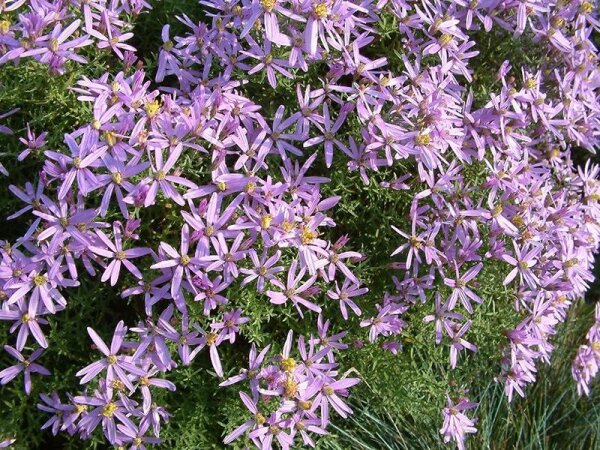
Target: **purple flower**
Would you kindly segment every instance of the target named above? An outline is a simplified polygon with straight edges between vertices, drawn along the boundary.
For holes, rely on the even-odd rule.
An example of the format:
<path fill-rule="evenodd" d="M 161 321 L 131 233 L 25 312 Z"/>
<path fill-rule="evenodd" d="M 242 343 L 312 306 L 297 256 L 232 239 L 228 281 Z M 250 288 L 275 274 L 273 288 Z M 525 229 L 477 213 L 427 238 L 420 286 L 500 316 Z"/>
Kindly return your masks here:
<path fill-rule="evenodd" d="M 115 240 L 114 243 L 109 239 L 107 235 L 100 230 L 97 230 L 96 233 L 104 247 L 93 245 L 89 247 L 89 250 L 96 254 L 108 258 L 113 259 L 106 268 L 101 278 L 102 282 L 109 280 L 113 287 L 116 283 L 120 273 L 121 265 L 124 265 L 127 270 L 140 280 L 142 275 L 138 268 L 128 260 L 148 255 L 152 250 L 148 248 L 136 248 L 123 250 L 121 231 L 116 221 L 113 230 Z"/>
<path fill-rule="evenodd" d="M 47 376 L 51 373 L 44 367 L 39 364 L 33 362 L 43 353 L 43 349 L 37 349 L 27 358 L 14 348 L 6 344 L 3 349 L 14 358 L 18 360 L 18 364 L 9 367 L 1 371 L 0 372 L 0 384 L 5 385 L 11 381 L 22 372 L 24 375 L 24 388 L 27 395 L 31 394 L 32 387 L 31 374 L 36 373 Z"/>
<path fill-rule="evenodd" d="M 450 350 L 450 357 L 451 367 L 455 369 L 457 362 L 458 352 L 467 349 L 473 352 L 477 352 L 477 347 L 464 339 L 463 337 L 471 327 L 473 321 L 469 320 L 460 327 L 457 324 L 452 326 L 454 327 L 450 330 L 448 330 L 448 334 L 452 342 Z"/>
<path fill-rule="evenodd" d="M 321 427 L 326 427 L 329 422 L 329 407 L 332 407 L 338 414 L 344 418 L 347 418 L 349 414 L 352 414 L 352 410 L 348 405 L 343 402 L 342 398 L 348 395 L 348 389 L 362 381 L 358 378 L 347 378 L 329 383 L 323 382 L 321 390 L 314 399 L 314 403 L 320 404 L 321 410 Z"/>
<path fill-rule="evenodd" d="M 160 247 L 162 251 L 164 259 L 152 265 L 150 269 L 157 269 L 174 268 L 174 272 L 170 291 L 172 297 L 176 297 L 179 291 L 184 274 L 191 285 L 193 283 L 192 279 L 197 269 L 195 268 L 202 262 L 197 258 L 188 256 L 188 252 L 190 243 L 190 236 L 189 227 L 187 224 L 182 227 L 181 236 L 180 253 L 167 243 L 161 242 Z"/>
<path fill-rule="evenodd" d="M 368 292 L 368 288 L 353 284 L 350 279 L 346 278 L 340 290 L 337 280 L 334 286 L 336 286 L 335 291 L 331 290 L 327 292 L 329 297 L 334 300 L 338 300 L 342 316 L 346 320 L 348 320 L 348 313 L 347 309 L 348 307 L 359 317 L 362 313 L 362 312 L 358 305 L 351 299 L 354 297 L 361 296 Z"/>
<path fill-rule="evenodd" d="M 443 420 L 443 425 L 440 432 L 443 436 L 445 443 L 454 440 L 460 450 L 465 450 L 464 440 L 467 433 L 476 433 L 475 421 L 467 417 L 464 412 L 477 407 L 477 403 L 470 402 L 465 398 L 461 398 L 455 405 L 449 397 L 447 398 L 447 406 L 442 410 Z"/>
<path fill-rule="evenodd" d="M 521 282 L 525 281 L 531 289 L 535 289 L 539 284 L 539 280 L 531 269 L 537 262 L 536 257 L 541 253 L 541 248 L 537 247 L 521 249 L 514 243 L 515 254 L 516 258 L 509 255 L 504 255 L 503 260 L 516 267 L 508 274 L 503 283 L 505 285 L 509 284 L 518 274 L 520 278 Z"/>
<path fill-rule="evenodd" d="M 122 347 L 127 330 L 122 320 L 117 325 L 114 332 L 110 348 L 105 343 L 95 331 L 89 327 L 87 329 L 89 335 L 96 346 L 105 357 L 101 360 L 92 363 L 77 372 L 75 376 L 82 377 L 80 383 L 85 384 L 92 380 L 102 371 L 106 369 L 106 379 L 107 385 L 106 390 L 108 397 L 112 396 L 112 384 L 113 380 L 117 380 L 124 384 L 131 392 L 135 389 L 127 374 L 128 373 L 138 376 L 144 376 L 146 373 L 132 362 L 132 358 L 122 355 L 118 355 Z"/>
<path fill-rule="evenodd" d="M 106 392 L 97 391 L 91 396 L 78 396 L 73 399 L 79 404 L 93 406 L 92 410 L 87 412 L 81 419 L 78 425 L 79 429 L 84 431 L 89 434 L 101 424 L 105 436 L 112 445 L 117 443 L 117 421 L 130 429 L 137 429 L 135 425 L 128 416 L 128 411 L 122 400 L 113 400 L 112 395 Z"/>
<path fill-rule="evenodd" d="M 250 319 L 247 317 L 242 317 L 242 309 L 237 309 L 232 311 L 228 311 L 224 313 L 222 322 L 214 322 L 211 324 L 211 328 L 219 332 L 223 337 L 223 339 L 229 339 L 230 343 L 234 344 L 236 335 L 239 331 L 239 325 L 249 322 Z"/>
<path fill-rule="evenodd" d="M 260 260 L 255 250 L 250 248 L 248 254 L 254 266 L 253 269 L 240 268 L 240 272 L 247 275 L 241 282 L 242 287 L 257 279 L 257 288 L 258 292 L 263 292 L 265 284 L 265 281 L 270 281 L 274 279 L 276 274 L 284 270 L 284 266 L 275 266 L 281 257 L 281 253 L 279 250 L 269 257 L 266 250 L 264 250 Z"/>
<path fill-rule="evenodd" d="M 16 349 L 22 352 L 30 333 L 40 346 L 44 348 L 48 347 L 47 339 L 41 329 L 40 324 L 46 324 L 49 322 L 38 316 L 43 314 L 39 307 L 39 297 L 34 297 L 27 302 L 23 299 L 19 299 L 16 304 L 17 309 L 7 310 L 0 310 L 0 320 L 6 320 L 15 321 L 9 330 L 12 334 L 18 329 Z"/>
<path fill-rule="evenodd" d="M 287 282 L 285 285 L 276 278 L 270 282 L 284 292 L 279 292 L 268 290 L 266 293 L 272 304 L 281 304 L 286 303 L 289 299 L 295 305 L 301 315 L 302 315 L 299 305 L 302 305 L 308 309 L 320 313 L 322 308 L 304 298 L 301 294 L 308 290 L 314 283 L 316 279 L 315 274 L 302 284 L 298 286 L 306 272 L 306 269 L 302 269 L 296 274 L 298 262 L 294 259 L 290 266 L 287 277 Z"/>
<path fill-rule="evenodd" d="M 453 310 L 456 304 L 459 299 L 469 314 L 474 313 L 470 302 L 473 301 L 480 304 L 483 300 L 478 296 L 468 287 L 468 283 L 474 279 L 482 269 L 483 264 L 479 263 L 469 269 L 461 276 L 459 273 L 459 267 L 455 260 L 455 279 L 444 278 L 444 283 L 453 289 L 446 305 L 449 310 Z"/>

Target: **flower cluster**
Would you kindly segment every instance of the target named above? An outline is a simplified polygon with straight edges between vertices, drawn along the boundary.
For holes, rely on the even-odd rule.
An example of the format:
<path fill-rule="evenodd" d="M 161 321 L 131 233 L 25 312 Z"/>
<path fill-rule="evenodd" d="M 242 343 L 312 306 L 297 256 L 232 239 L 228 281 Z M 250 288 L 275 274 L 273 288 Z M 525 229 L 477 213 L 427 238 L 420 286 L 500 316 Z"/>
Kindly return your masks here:
<path fill-rule="evenodd" d="M 468 398 L 462 396 L 455 404 L 448 396 L 447 401 L 447 406 L 442 410 L 443 420 L 443 426 L 440 432 L 443 436 L 444 442 L 455 441 L 459 450 L 465 450 L 464 440 L 467 433 L 476 433 L 475 422 L 477 421 L 468 418 L 464 412 L 477 407 L 477 403 L 470 402 Z"/>
<path fill-rule="evenodd" d="M 298 339 L 298 357 L 293 357 L 291 331 L 280 355 L 272 358 L 252 347 L 249 369 L 221 384 L 248 381 L 251 393 L 239 393 L 252 417 L 224 439 L 227 444 L 245 433 L 258 448 L 290 447 L 298 433 L 306 446 L 314 444 L 309 433 L 325 434 L 331 407 L 343 417 L 352 412 L 342 399 L 359 379 L 340 377 L 332 349 L 343 349 L 343 333 L 329 336 L 323 297 L 337 305 L 344 320 L 364 314 L 356 299 L 368 291 L 353 269 L 363 255 L 347 249 L 348 235 L 329 242 L 324 233 L 336 224 L 327 212 L 342 199 L 321 194 L 327 178 L 310 174 L 321 152 L 327 168 L 339 157 L 368 185 L 375 172 L 406 171 L 381 183 L 381 188 L 414 193 L 403 220 L 411 227 L 394 226 L 401 242 L 391 255 L 405 258 L 390 265 L 399 271 L 375 315 L 360 322 L 373 342 L 386 338 L 381 347 L 397 355 L 406 325 L 402 315 L 425 304 L 432 311 L 423 321 L 434 325 L 435 344 L 448 346 L 450 368 L 478 348 L 468 335 L 478 306 L 485 301 L 479 282 L 490 267 L 504 273 L 503 284 L 515 294 L 515 308 L 525 319 L 508 333 L 499 376 L 509 400 L 535 380 L 538 361 L 549 362 L 557 326 L 587 289 L 600 237 L 598 166 L 575 167 L 571 152 L 598 146 L 600 71 L 591 32 L 600 28 L 591 2 L 454 1 L 290 0 L 200 0 L 208 10 L 208 23 L 177 17 L 189 31 L 173 38 L 169 24 L 164 26 L 155 80 L 163 91 L 153 90 L 143 70 L 131 71 L 137 58 L 126 42 L 131 36 L 124 15 L 138 15 L 149 4 L 133 2 L 74 1 L 79 20 L 64 3 L 32 2 L 16 23 L 0 21 L 0 63 L 31 56 L 60 74 L 66 61 L 85 62 L 75 49 L 95 43 L 98 48 L 110 48 L 124 61 L 125 71 L 80 80 L 74 89 L 93 109 L 92 121 L 65 135 L 65 148 L 47 150 L 38 183 L 10 190 L 28 205 L 13 215 L 33 214 L 31 226 L 14 245 L 5 244 L 0 265 L 0 320 L 9 321 L 17 344 L 4 347 L 19 363 L 0 372 L 3 385 L 23 372 L 27 393 L 31 390 L 30 374 L 48 372 L 34 361 L 49 344 L 43 330 L 47 317 L 68 306 L 62 291 L 77 285 L 82 276 L 96 276 L 114 286 L 134 280 L 121 296 L 143 296 L 147 319 L 128 331 L 120 322 L 109 347 L 92 329 L 87 330 L 103 357 L 77 373 L 88 389 L 63 405 L 58 395 L 44 396 L 40 409 L 57 414 L 45 426 L 87 438 L 99 424 L 111 445 L 155 443 L 168 413 L 152 402 L 152 389 L 176 387 L 158 376 L 177 367 L 171 347 L 185 366 L 207 347 L 215 374 L 222 378 L 231 368 L 220 360 L 219 345 L 233 342 L 248 317 L 227 294 L 233 285 L 253 288 L 269 302 L 317 323 L 320 338 Z M 515 68 L 505 60 L 483 91 L 475 60 L 479 54 L 477 38 L 487 33 L 518 39 L 536 58 L 536 64 Z M 295 99 L 274 107 L 272 117 L 244 94 L 244 80 L 266 80 L 273 89 L 301 78 L 311 68 L 325 75 L 317 86 L 297 84 Z M 441 435 L 463 448 L 466 434 L 475 432 L 475 422 L 462 413 L 477 406 L 463 397 L 455 404 L 448 398 Z M 145 210 L 159 206 L 174 211 L 176 242 L 152 242 L 140 232 Z M 585 393 L 597 369 L 597 330 L 593 327 L 572 368 L 580 391 Z M 391 57 L 372 53 L 384 16 L 397 26 L 404 54 Z M 29 131 L 20 160 L 44 145 L 45 135 Z M 24 6 L 24 1 L 3 2 L 0 11 L 11 13 Z M 478 170 L 476 181 L 465 173 Z"/>
<path fill-rule="evenodd" d="M 13 61 L 17 63 L 24 58 L 31 58 L 49 67 L 50 74 L 64 73 L 67 61 L 86 63 L 86 59 L 79 54 L 81 48 L 94 44 L 99 49 L 110 49 L 121 59 L 131 64 L 136 60 L 134 47 L 125 42 L 134 36 L 128 29 L 132 26 L 126 17 L 136 16 L 151 7 L 146 0 L 126 0 L 117 2 L 104 0 L 60 1 L 30 0 L 2 2 L 0 6 L 2 17 L 0 21 L 0 65 Z"/>
<path fill-rule="evenodd" d="M 242 401 L 252 416 L 224 439 L 226 445 L 248 432 L 248 437 L 259 449 L 271 448 L 273 441 L 278 442 L 282 449 L 288 449 L 292 447 L 297 436 L 301 438 L 303 445 L 314 447 L 314 441 L 310 434 L 319 435 L 326 434 L 331 409 L 344 418 L 353 411 L 342 399 L 348 395 L 348 389 L 360 382 L 359 378 L 339 377 L 338 365 L 335 361 L 334 350 L 342 350 L 348 347 L 339 341 L 346 333 L 327 336 L 328 322 L 322 323 L 319 315 L 319 337 L 306 340 L 301 335 L 297 341 L 297 350 L 293 352 L 293 335 L 290 330 L 281 354 L 268 358 L 269 346 L 258 352 L 254 345 L 250 351 L 248 368 L 243 370 L 237 375 L 223 382 L 220 386 L 226 386 L 243 381 L 249 384 L 250 394 L 239 392 Z"/>
<path fill-rule="evenodd" d="M 578 350 L 577 355 L 573 362 L 572 369 L 573 377 L 577 383 L 577 390 L 580 395 L 585 394 L 590 395 L 590 383 L 597 374 L 600 367 L 600 304 L 597 303 L 595 313 L 595 323 L 589 330 L 586 336 L 587 344 L 580 346 Z"/>
<path fill-rule="evenodd" d="M 319 313 L 322 308 L 310 299 L 320 292 L 317 280 L 365 292 L 347 264 L 362 255 L 343 250 L 347 237 L 332 243 L 319 238 L 323 228 L 335 225 L 325 214 L 340 198 L 322 198 L 318 187 L 328 179 L 305 175 L 316 155 L 300 165 L 288 159 L 282 161 L 280 180 L 262 176 L 270 153 L 277 159 L 281 157 L 261 129 L 268 125 L 251 102 L 228 88 L 198 90 L 186 100 L 148 91 L 142 71 L 129 76 L 120 73 L 114 79 L 84 80 L 76 88 L 82 100 L 93 102 L 94 121 L 65 136 L 68 154 L 50 150 L 45 151 L 46 160 L 38 186 L 28 185 L 23 191 L 13 186 L 12 191 L 29 205 L 13 216 L 32 212 L 36 218 L 17 244 L 4 246 L 2 266 L 4 300 L 1 319 L 14 322 L 11 332 L 18 333 L 17 346 L 20 351 L 33 339 L 43 348 L 49 346 L 41 327 L 47 323 L 43 316 L 61 311 L 68 303 L 60 291 L 77 285 L 82 270 L 115 286 L 128 272 L 139 284 L 123 291 L 123 297 L 143 294 L 148 320 L 131 330 L 139 335 L 138 343 L 123 343 L 125 328 L 119 325 L 110 350 L 92 330 L 88 331 L 105 357 L 78 372 L 85 384 L 103 374 L 91 399 L 83 395 L 74 398 L 75 405 L 97 406 L 93 418 L 83 411 L 80 423 L 64 423 L 56 428 L 78 433 L 85 439 L 100 422 L 110 443 L 119 443 L 145 425 L 150 403 L 144 379 L 175 367 L 165 342 L 178 343 L 180 360 L 187 365 L 201 349 L 207 346 L 216 375 L 224 375 L 217 348 L 226 341 L 233 343 L 240 326 L 246 321 L 240 310 L 222 311 L 227 304 L 226 289 L 237 281 L 246 286 L 253 284 L 275 305 L 292 304 L 302 316 L 307 309 Z M 139 210 L 168 202 L 181 206 L 181 240 L 175 247 L 165 241 L 155 250 L 138 246 Z M 195 158 L 200 165 L 210 163 L 204 175 L 186 178 L 180 168 L 186 158 Z M 189 322 L 189 304 L 198 304 L 207 321 L 204 328 Z M 141 385 L 144 396 L 142 414 L 138 414 L 133 396 L 138 390 Z M 345 310 L 346 296 L 338 289 L 329 295 Z M 116 209 L 124 220 L 105 223 L 102 218 Z M 19 373 L 15 367 L 1 380 L 4 384 Z M 27 365 L 26 384 L 29 393 L 29 375 L 38 365 Z M 177 328 L 171 325 L 173 310 L 178 310 Z M 131 416 L 141 418 L 137 428 L 132 428 Z M 152 320 L 158 306 L 162 312 L 157 323 Z M 120 355 L 122 348 L 135 352 L 132 356 Z M 287 282 L 282 282 L 277 274 L 287 273 Z"/>

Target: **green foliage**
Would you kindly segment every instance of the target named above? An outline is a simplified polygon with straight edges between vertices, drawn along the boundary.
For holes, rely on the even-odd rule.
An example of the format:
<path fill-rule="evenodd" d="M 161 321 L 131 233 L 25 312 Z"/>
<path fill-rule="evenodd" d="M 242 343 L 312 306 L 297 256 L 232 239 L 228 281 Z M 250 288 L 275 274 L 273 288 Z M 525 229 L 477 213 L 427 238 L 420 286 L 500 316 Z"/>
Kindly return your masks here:
<path fill-rule="evenodd" d="M 474 414 L 479 420 L 477 425 L 479 432 L 469 437 L 467 447 L 473 449 L 567 449 L 580 450 L 596 448 L 600 445 L 600 394 L 596 391 L 588 398 L 578 398 L 570 372 L 570 366 L 573 355 L 572 345 L 579 342 L 589 322 L 579 318 L 591 315 L 590 305 L 577 305 L 571 312 L 556 341 L 557 348 L 552 359 L 552 366 L 542 366 L 538 375 L 538 381 L 527 393 L 527 397 L 523 399 L 517 397 L 510 405 L 500 385 L 483 376 L 471 394 L 481 402 Z M 441 418 L 439 408 L 424 408 L 419 404 L 412 413 L 400 413 L 387 407 L 381 408 L 379 404 L 380 397 L 377 392 L 366 388 L 354 401 L 355 414 L 346 422 L 334 424 L 334 435 L 320 443 L 319 449 L 334 450 L 357 448 L 368 450 L 427 450 L 444 447 L 439 432 Z M 415 379 L 422 378 L 428 371 L 418 364 L 413 372 Z M 425 379 L 422 385 L 410 386 L 407 390 L 423 389 L 429 380 Z M 404 380 L 397 380 L 393 386 L 404 390 Z M 403 401 L 410 403 L 411 398 L 404 397 Z M 388 393 L 393 392 L 395 388 L 388 388 Z"/>

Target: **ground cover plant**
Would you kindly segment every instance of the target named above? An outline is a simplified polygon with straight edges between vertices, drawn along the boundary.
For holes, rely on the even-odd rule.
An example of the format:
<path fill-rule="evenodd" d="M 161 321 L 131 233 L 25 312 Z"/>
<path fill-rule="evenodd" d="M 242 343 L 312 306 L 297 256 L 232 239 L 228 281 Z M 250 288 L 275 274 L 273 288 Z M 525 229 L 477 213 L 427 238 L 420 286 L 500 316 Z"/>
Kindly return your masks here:
<path fill-rule="evenodd" d="M 0 357 L 0 447 L 31 448 L 307 448 L 566 448 L 599 446 L 600 418 L 594 381 L 600 361 L 600 307 L 595 306 L 594 259 L 600 237 L 600 184 L 594 156 L 600 133 L 597 5 L 589 1 L 211 0 L 145 1 L 141 0 L 0 0 L 1 211 L 4 218 L 0 267 L 0 317 L 5 352 Z"/>

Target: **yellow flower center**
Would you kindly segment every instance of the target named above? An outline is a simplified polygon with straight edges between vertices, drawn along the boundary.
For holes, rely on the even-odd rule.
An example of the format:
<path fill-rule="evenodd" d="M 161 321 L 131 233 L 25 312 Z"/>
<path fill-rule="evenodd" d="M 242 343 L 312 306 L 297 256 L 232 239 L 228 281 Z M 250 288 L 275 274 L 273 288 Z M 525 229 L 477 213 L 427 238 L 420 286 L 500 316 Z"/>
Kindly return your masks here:
<path fill-rule="evenodd" d="M 588 1 L 584 2 L 580 5 L 579 10 L 580 13 L 586 15 L 591 13 L 593 9 L 593 4 L 590 2 L 586 2 Z"/>
<path fill-rule="evenodd" d="M 163 44 L 163 48 L 167 51 L 171 51 L 174 47 L 174 44 L 170 39 Z"/>
<path fill-rule="evenodd" d="M 36 275 L 33 280 L 35 286 L 39 287 L 43 285 L 47 282 L 47 278 L 43 275 Z"/>
<path fill-rule="evenodd" d="M 423 134 L 418 134 L 415 139 L 416 143 L 419 145 L 426 145 L 430 144 L 431 140 L 429 133 L 421 133 Z"/>
<path fill-rule="evenodd" d="M 11 22 L 7 20 L 0 20 L 0 34 L 5 35 L 10 31 Z"/>
<path fill-rule="evenodd" d="M 413 235 L 410 239 L 409 242 L 412 247 L 419 248 L 422 246 L 422 242 L 419 240 L 417 236 Z"/>
<path fill-rule="evenodd" d="M 182 255 L 180 259 L 180 263 L 182 266 L 186 266 L 191 262 L 191 258 L 187 255 Z"/>
<path fill-rule="evenodd" d="M 514 224 L 518 227 L 520 227 L 524 226 L 524 219 L 519 215 L 515 215 L 512 220 L 513 224 Z"/>
<path fill-rule="evenodd" d="M 120 185 L 122 183 L 123 177 L 121 173 L 117 171 L 112 174 L 112 181 L 116 184 Z"/>
<path fill-rule="evenodd" d="M 296 361 L 292 358 L 282 358 L 280 365 L 282 370 L 289 373 L 293 371 L 296 367 Z"/>
<path fill-rule="evenodd" d="M 439 42 L 440 46 L 444 47 L 451 43 L 453 40 L 453 36 L 449 34 L 444 34 L 439 38 Z"/>
<path fill-rule="evenodd" d="M 255 421 L 257 425 L 261 426 L 266 422 L 266 418 L 259 412 L 254 416 L 254 421 Z"/>
<path fill-rule="evenodd" d="M 536 87 L 537 83 L 536 83 L 535 79 L 530 78 L 525 81 L 525 87 L 529 89 L 533 89 Z"/>
<path fill-rule="evenodd" d="M 159 170 L 155 173 L 154 178 L 157 181 L 161 181 L 165 179 L 166 177 L 166 175 L 164 171 L 163 170 Z"/>
<path fill-rule="evenodd" d="M 29 314 L 26 313 L 22 316 L 21 321 L 22 323 L 26 323 L 31 320 L 31 318 Z"/>
<path fill-rule="evenodd" d="M 221 191 L 222 192 L 226 190 L 227 188 L 227 184 L 225 182 L 221 181 L 219 182 L 217 182 L 216 185 L 217 190 Z"/>
<path fill-rule="evenodd" d="M 284 221 L 282 224 L 282 229 L 287 233 L 291 232 L 296 226 L 294 222 Z"/>
<path fill-rule="evenodd" d="M 260 0 L 260 4 L 263 8 L 265 11 L 270 12 L 273 10 L 277 2 L 277 0 Z"/>
<path fill-rule="evenodd" d="M 158 113 L 160 109 L 160 104 L 158 100 L 155 100 L 145 105 L 145 109 L 147 116 L 151 118 L 155 117 Z"/>
<path fill-rule="evenodd" d="M 51 38 L 49 44 L 49 48 L 51 52 L 57 52 L 59 48 L 59 44 L 58 39 L 55 38 Z"/>
<path fill-rule="evenodd" d="M 115 254 L 115 259 L 121 261 L 125 259 L 126 259 L 126 255 L 124 251 L 117 251 Z"/>
<path fill-rule="evenodd" d="M 214 345 L 216 341 L 218 336 L 216 333 L 210 332 L 207 334 L 206 341 L 207 339 L 207 345 Z"/>
<path fill-rule="evenodd" d="M 316 238 L 318 234 L 316 232 L 305 226 L 302 231 L 301 237 L 301 241 L 303 245 L 306 245 L 310 243 Z"/>
<path fill-rule="evenodd" d="M 312 406 L 312 401 L 299 401 L 298 403 L 298 407 L 301 409 L 305 411 L 310 409 Z"/>
<path fill-rule="evenodd" d="M 118 409 L 117 405 L 113 402 L 110 402 L 103 407 L 102 411 L 102 415 L 108 418 L 111 418 L 117 410 Z"/>
<path fill-rule="evenodd" d="M 109 147 L 113 147 L 116 143 L 117 139 L 116 138 L 116 134 L 111 131 L 106 131 L 104 134 L 104 139 L 108 145 Z"/>
<path fill-rule="evenodd" d="M 578 264 L 578 260 L 577 258 L 574 258 L 570 259 L 564 263 L 564 267 L 567 268 L 571 268 L 577 265 Z"/>
<path fill-rule="evenodd" d="M 313 6 L 313 12 L 315 16 L 319 19 L 325 19 L 328 15 L 329 14 L 328 7 L 326 3 L 319 3 Z"/>
<path fill-rule="evenodd" d="M 117 363 L 117 357 L 114 355 L 110 355 L 107 357 L 107 361 L 109 365 L 113 365 Z"/>
<path fill-rule="evenodd" d="M 298 392 L 298 383 L 294 381 L 292 377 L 288 377 L 284 383 L 283 387 L 284 393 L 284 397 L 288 398 L 292 398 L 296 396 Z"/>
<path fill-rule="evenodd" d="M 264 230 L 268 229 L 271 226 L 272 220 L 273 219 L 271 215 L 267 214 L 268 215 L 264 215 L 261 219 L 261 228 Z"/>
<path fill-rule="evenodd" d="M 77 404 L 75 406 L 75 410 L 77 414 L 81 414 L 88 411 L 88 406 L 87 405 Z"/>

